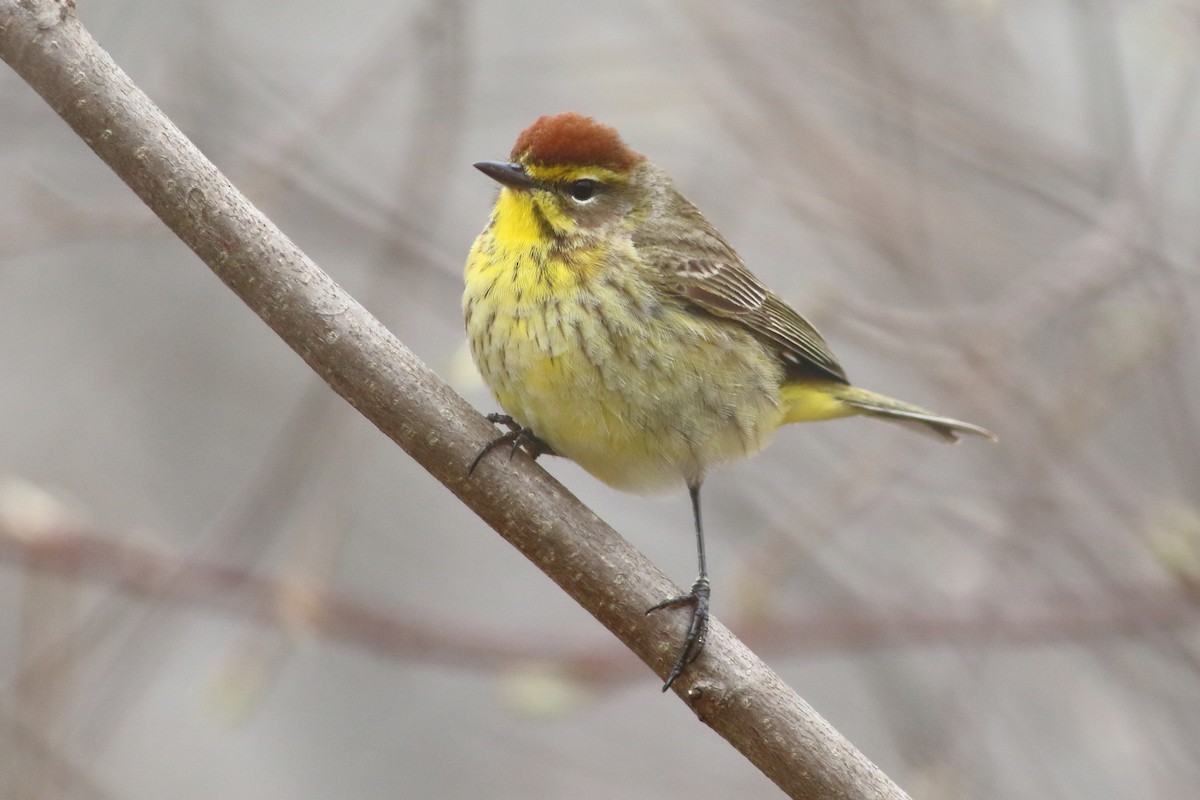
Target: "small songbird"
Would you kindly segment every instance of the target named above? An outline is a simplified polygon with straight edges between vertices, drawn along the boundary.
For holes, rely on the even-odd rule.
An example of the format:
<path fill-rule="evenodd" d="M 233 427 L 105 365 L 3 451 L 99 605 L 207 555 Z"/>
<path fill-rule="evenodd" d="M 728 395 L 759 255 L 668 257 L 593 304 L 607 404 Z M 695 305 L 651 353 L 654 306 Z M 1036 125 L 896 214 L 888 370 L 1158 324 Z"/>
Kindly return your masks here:
<path fill-rule="evenodd" d="M 681 651 L 664 684 L 664 692 L 703 649 L 707 630 L 710 598 L 700 511 L 700 487 L 709 468 L 757 453 L 782 424 L 863 415 L 906 423 L 953 442 L 959 433 L 995 438 L 985 429 L 850 385 L 840 364 L 816 329 L 755 277 L 728 243 L 675 187 L 662 169 L 625 145 L 616 131 L 576 112 L 541 117 L 519 136 L 507 162 L 481 161 L 474 166 L 501 185 L 490 219 L 472 247 L 466 266 L 463 308 L 472 357 L 505 414 L 489 417 L 511 428 L 481 452 L 480 459 L 498 444 L 569 458 L 602 481 L 618 489 L 643 492 L 684 484 L 691 494 L 700 572 L 690 591 L 646 610 L 690 606 L 691 618 Z"/>

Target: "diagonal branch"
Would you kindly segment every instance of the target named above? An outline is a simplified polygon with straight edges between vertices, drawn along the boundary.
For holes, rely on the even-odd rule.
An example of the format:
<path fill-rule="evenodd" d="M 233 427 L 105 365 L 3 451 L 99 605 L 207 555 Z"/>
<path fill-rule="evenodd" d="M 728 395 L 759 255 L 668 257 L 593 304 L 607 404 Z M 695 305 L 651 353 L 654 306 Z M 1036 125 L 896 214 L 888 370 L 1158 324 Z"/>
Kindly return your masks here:
<path fill-rule="evenodd" d="M 662 677 L 670 665 L 684 620 L 679 615 L 643 615 L 643 610 L 676 590 L 661 572 L 536 465 L 523 458 L 486 460 L 469 480 L 466 467 L 495 431 L 361 306 L 330 279 L 232 185 L 126 76 L 73 16 L 73 0 L 0 0 L 0 55 L 203 261 L 337 392 L 563 588 Z M 724 628 L 714 622 L 707 648 L 675 688 L 700 719 L 722 735 L 793 798 L 902 798 L 907 796 Z"/>

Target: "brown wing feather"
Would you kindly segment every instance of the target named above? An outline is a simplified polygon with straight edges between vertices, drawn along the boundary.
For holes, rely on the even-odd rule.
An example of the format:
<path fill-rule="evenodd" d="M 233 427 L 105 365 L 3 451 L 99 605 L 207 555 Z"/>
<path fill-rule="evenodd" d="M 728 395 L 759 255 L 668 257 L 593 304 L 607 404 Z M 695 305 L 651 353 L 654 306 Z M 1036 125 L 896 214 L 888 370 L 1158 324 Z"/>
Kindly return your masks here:
<path fill-rule="evenodd" d="M 634 244 L 640 256 L 652 267 L 661 287 L 713 316 L 740 324 L 761 340 L 776 348 L 789 373 L 812 374 L 847 382 L 845 374 L 824 340 L 812 325 L 765 286 L 744 264 L 738 255 L 690 202 L 672 190 L 673 207 L 656 217 L 657 226 L 641 226 L 634 236 Z M 655 234 L 648 234 L 646 230 L 658 228 Z"/>

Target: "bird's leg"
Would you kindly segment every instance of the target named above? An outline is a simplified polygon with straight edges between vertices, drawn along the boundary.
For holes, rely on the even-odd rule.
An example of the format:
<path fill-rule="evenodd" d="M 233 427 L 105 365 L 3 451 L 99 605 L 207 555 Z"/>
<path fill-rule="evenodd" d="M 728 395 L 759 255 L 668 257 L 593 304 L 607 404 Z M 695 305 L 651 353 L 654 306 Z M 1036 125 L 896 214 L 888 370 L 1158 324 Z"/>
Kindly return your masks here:
<path fill-rule="evenodd" d="M 710 585 L 707 574 L 700 509 L 700 480 L 688 485 L 692 502 L 697 539 L 699 574 L 689 593 L 667 599 L 646 610 L 647 615 L 659 609 L 692 606 L 691 622 L 685 635 L 682 649 L 663 686 L 663 692 L 667 691 L 690 663 L 697 658 L 705 645 L 709 620 Z"/>
<path fill-rule="evenodd" d="M 533 433 L 532 429 L 522 426 L 507 414 L 493 413 L 487 415 L 487 420 L 494 424 L 501 424 L 507 427 L 509 431 L 494 439 L 481 449 L 469 468 L 468 477 L 472 474 L 478 465 L 487 454 L 498 447 L 507 444 L 511 446 L 509 457 L 510 461 L 517 450 L 522 448 L 535 460 L 542 455 L 557 455 L 552 448 Z"/>

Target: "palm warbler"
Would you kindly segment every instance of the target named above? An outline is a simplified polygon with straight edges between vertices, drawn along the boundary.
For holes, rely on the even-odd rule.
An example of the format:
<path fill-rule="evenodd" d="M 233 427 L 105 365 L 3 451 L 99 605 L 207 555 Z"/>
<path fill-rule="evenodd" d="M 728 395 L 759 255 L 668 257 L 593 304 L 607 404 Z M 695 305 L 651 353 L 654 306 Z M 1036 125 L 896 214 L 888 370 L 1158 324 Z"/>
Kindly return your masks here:
<path fill-rule="evenodd" d="M 506 414 L 489 417 L 511 428 L 480 453 L 480 458 L 500 443 L 572 459 L 600 480 L 622 490 L 649 491 L 685 483 L 692 499 L 700 573 L 688 594 L 667 599 L 647 611 L 689 605 L 693 611 L 681 651 L 663 687 L 665 691 L 702 650 L 707 630 L 710 589 L 706 570 L 699 491 L 708 468 L 759 452 L 782 424 L 863 414 L 914 425 L 952 442 L 959 432 L 993 438 L 986 430 L 850 385 L 841 367 L 816 329 L 759 281 L 699 211 L 677 191 L 664 171 L 625 145 L 615 130 L 575 112 L 541 117 L 519 136 L 507 162 L 480 162 L 474 166 L 502 185 L 488 223 L 473 245 L 466 265 L 463 310 L 474 361 Z"/>

